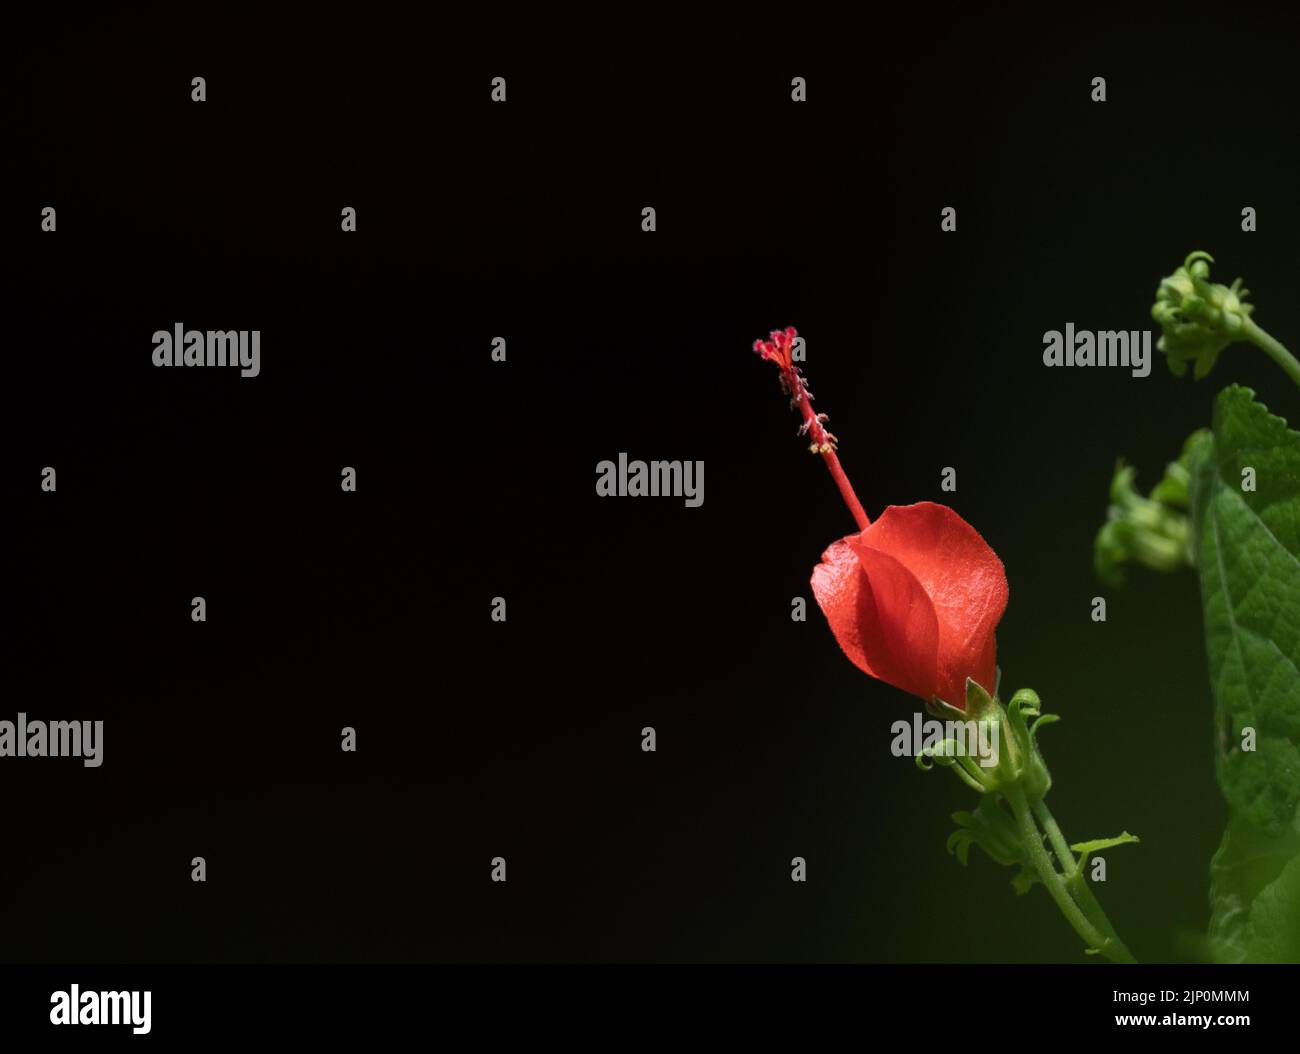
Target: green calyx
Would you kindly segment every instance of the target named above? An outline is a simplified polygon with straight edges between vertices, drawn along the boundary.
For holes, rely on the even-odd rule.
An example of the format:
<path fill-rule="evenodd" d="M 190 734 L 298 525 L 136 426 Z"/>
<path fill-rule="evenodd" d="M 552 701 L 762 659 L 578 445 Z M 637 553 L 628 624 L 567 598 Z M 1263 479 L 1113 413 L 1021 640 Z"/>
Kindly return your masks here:
<path fill-rule="evenodd" d="M 975 681 L 967 678 L 965 711 L 957 710 L 935 699 L 930 712 L 947 719 L 948 735 L 941 741 L 918 750 L 916 765 L 926 771 L 937 765 L 949 768 L 971 788 L 982 794 L 1001 792 L 1014 785 L 1021 788 L 1029 802 L 1037 802 L 1045 796 L 1051 784 L 1050 776 L 1036 744 L 1036 731 L 1039 725 L 1058 720 L 1054 715 L 1042 715 L 1038 696 L 1030 690 L 1018 691 L 1005 706 Z"/>
<path fill-rule="evenodd" d="M 1186 442 L 1179 460 L 1168 465 L 1162 479 L 1145 498 L 1135 487 L 1136 471 L 1122 461 L 1117 463 L 1110 490 L 1110 503 L 1106 522 L 1097 535 L 1094 547 L 1094 563 L 1099 577 L 1110 586 L 1123 585 L 1125 565 L 1133 563 L 1161 572 L 1172 572 L 1192 565 L 1191 528 L 1188 512 L 1189 456 L 1196 444 L 1208 433 L 1198 429 Z"/>
<path fill-rule="evenodd" d="M 1188 255 L 1183 265 L 1161 281 L 1152 310 L 1152 317 L 1162 327 L 1163 335 L 1158 343 L 1159 350 L 1166 354 L 1170 368 L 1175 375 L 1184 376 L 1189 362 L 1194 363 L 1194 377 L 1199 380 L 1209 373 L 1221 352 L 1232 342 L 1249 339 L 1246 332 L 1253 306 L 1244 302 L 1249 292 L 1242 288 L 1240 277 L 1229 286 L 1209 281 L 1209 264 L 1214 262 L 1209 253 L 1197 251 Z"/>

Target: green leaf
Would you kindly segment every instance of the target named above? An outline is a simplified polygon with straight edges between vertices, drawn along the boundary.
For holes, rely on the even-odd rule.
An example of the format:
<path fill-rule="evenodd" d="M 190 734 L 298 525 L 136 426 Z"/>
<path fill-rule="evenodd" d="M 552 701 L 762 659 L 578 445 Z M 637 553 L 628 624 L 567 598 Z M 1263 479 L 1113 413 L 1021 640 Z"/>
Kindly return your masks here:
<path fill-rule="evenodd" d="M 1277 879 L 1263 890 L 1252 905 L 1250 916 L 1250 962 L 1275 963 L 1300 963 L 1300 855 L 1292 858 Z"/>
<path fill-rule="evenodd" d="M 1263 832 L 1237 817 L 1229 823 L 1222 843 L 1210 865 L 1211 922 L 1208 937 L 1211 955 L 1220 962 L 1300 962 L 1300 834 L 1291 828 L 1275 836 Z"/>
<path fill-rule="evenodd" d="M 1070 848 L 1077 853 L 1088 854 L 1124 844 L 1138 843 L 1141 839 L 1127 832 L 1123 832 L 1118 836 L 1072 844 Z"/>
<path fill-rule="evenodd" d="M 1216 763 L 1219 781 L 1233 815 L 1275 837 L 1294 820 L 1300 799 L 1300 436 L 1255 400 L 1251 390 L 1234 385 L 1220 393 L 1215 406 L 1213 437 L 1200 440 L 1192 452 L 1191 491 L 1196 562 L 1200 576 L 1210 674 L 1215 697 L 1217 738 Z M 1254 729 L 1256 750 L 1243 750 L 1243 731 Z M 1243 489 L 1243 469 L 1253 469 L 1254 490 Z"/>
<path fill-rule="evenodd" d="M 1211 865 L 1211 917 L 1208 940 L 1211 956 L 1224 962 L 1300 962 L 1300 590 L 1300 435 L 1258 403 L 1250 390 L 1235 385 L 1220 393 L 1215 405 L 1213 437 L 1199 440 L 1190 458 L 1194 550 L 1200 580 L 1216 718 L 1216 770 L 1232 818 Z M 1255 750 L 1243 749 L 1245 731 L 1253 730 Z"/>
<path fill-rule="evenodd" d="M 967 864 L 970 844 L 978 845 L 995 861 L 1004 866 L 1029 864 L 1020 843 L 1020 835 L 1014 820 L 999 803 L 1000 794 L 983 795 L 974 811 L 963 811 L 952 814 L 952 819 L 960 828 L 950 836 L 947 844 L 949 853 L 955 854 L 963 865 Z"/>
<path fill-rule="evenodd" d="M 1117 836 L 1072 844 L 1070 847 L 1072 851 L 1079 854 L 1078 868 L 1081 873 L 1086 867 L 1090 854 L 1120 845 L 1138 843 L 1140 839 L 1126 831 Z"/>

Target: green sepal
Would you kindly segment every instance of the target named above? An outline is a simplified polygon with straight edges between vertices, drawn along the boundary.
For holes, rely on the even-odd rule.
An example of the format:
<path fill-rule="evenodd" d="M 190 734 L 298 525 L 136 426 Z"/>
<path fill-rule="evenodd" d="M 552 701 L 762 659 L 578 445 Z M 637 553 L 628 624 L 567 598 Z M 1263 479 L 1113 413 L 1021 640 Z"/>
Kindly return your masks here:
<path fill-rule="evenodd" d="M 1060 715 L 1052 714 L 1042 714 L 1030 725 L 1029 732 L 1031 738 L 1036 746 L 1036 738 L 1039 727 L 1048 725 L 1059 722 L 1061 719 Z"/>
<path fill-rule="evenodd" d="M 926 710 L 931 716 L 943 721 L 952 720 L 964 720 L 967 716 L 965 711 L 948 704 L 937 696 L 933 697 L 925 703 Z"/>
<path fill-rule="evenodd" d="M 965 717 L 973 719 L 977 719 L 987 716 L 998 707 L 994 699 L 982 686 L 972 678 L 968 677 L 966 683 L 966 700 Z"/>
<path fill-rule="evenodd" d="M 992 788 L 992 784 L 976 760 L 966 754 L 961 745 L 955 739 L 946 739 L 936 744 L 923 748 L 917 753 L 914 762 L 921 771 L 932 771 L 933 765 L 929 761 L 952 770 L 964 782 L 978 793 L 985 794 Z"/>
<path fill-rule="evenodd" d="M 1026 721 L 1026 717 L 1034 718 L 1034 729 L 1040 724 L 1045 716 L 1041 711 L 1041 701 L 1037 693 L 1029 689 L 1023 689 L 1015 693 L 1007 706 L 1008 719 L 1018 756 L 1012 760 L 1016 767 L 1015 778 L 1021 785 L 1030 805 L 1045 797 L 1051 786 L 1050 773 L 1036 743 L 1035 737 Z"/>

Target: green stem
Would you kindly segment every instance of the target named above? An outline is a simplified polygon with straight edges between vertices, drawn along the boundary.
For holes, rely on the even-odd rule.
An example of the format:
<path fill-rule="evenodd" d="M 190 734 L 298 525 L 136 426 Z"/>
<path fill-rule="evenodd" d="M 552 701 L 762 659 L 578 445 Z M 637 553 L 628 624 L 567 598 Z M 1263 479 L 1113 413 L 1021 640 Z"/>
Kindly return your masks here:
<path fill-rule="evenodd" d="M 1046 832 L 1067 880 L 1071 878 L 1078 869 L 1077 861 L 1068 843 L 1047 806 L 1045 800 L 1041 800 L 1033 806 L 1034 813 Z"/>
<path fill-rule="evenodd" d="M 1247 317 L 1243 323 L 1243 336 L 1271 357 L 1288 375 L 1296 385 L 1300 388 L 1300 362 L 1279 342 Z"/>
<path fill-rule="evenodd" d="M 1044 846 L 1042 836 L 1035 823 L 1022 788 L 1014 784 L 1006 787 L 1003 792 L 1018 823 L 1023 849 L 1043 884 L 1068 922 L 1090 948 L 1096 949 L 1116 961 L 1133 961 L 1131 956 L 1127 959 L 1116 959 L 1113 944 L 1084 914 L 1067 889 L 1062 875 L 1057 872 Z"/>
<path fill-rule="evenodd" d="M 1087 882 L 1087 878 L 1080 869 L 1079 863 L 1044 800 L 1040 800 L 1033 807 L 1034 813 L 1046 831 L 1065 876 L 1067 886 L 1087 917 L 1111 941 L 1110 950 L 1105 953 L 1115 962 L 1136 963 L 1135 959 L 1119 937 Z"/>

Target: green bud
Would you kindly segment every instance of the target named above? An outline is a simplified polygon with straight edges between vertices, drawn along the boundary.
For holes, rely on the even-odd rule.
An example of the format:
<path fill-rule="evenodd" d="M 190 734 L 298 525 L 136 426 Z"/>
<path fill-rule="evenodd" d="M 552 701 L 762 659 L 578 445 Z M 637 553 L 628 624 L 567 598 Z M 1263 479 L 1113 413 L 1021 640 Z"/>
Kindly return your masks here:
<path fill-rule="evenodd" d="M 1121 461 L 1117 463 L 1110 487 L 1110 503 L 1106 522 L 1097 535 L 1094 547 L 1094 561 L 1097 574 L 1107 584 L 1118 587 L 1124 583 L 1126 565 L 1135 563 L 1156 571 L 1173 572 L 1192 563 L 1190 519 L 1186 513 L 1189 503 L 1189 459 L 1192 449 L 1207 432 L 1199 429 L 1188 438 L 1179 461 L 1167 465 L 1163 478 L 1145 498 L 1135 487 L 1135 470 Z"/>
<path fill-rule="evenodd" d="M 1178 376 L 1184 376 L 1188 362 L 1194 362 L 1194 377 L 1199 380 L 1209 373 L 1223 349 L 1243 337 L 1242 331 L 1254 306 L 1244 302 L 1248 294 L 1238 277 L 1230 287 L 1209 281 L 1209 264 L 1214 260 L 1208 253 L 1197 251 L 1188 255 L 1183 266 L 1161 281 L 1151 315 L 1164 331 L 1157 346 L 1166 355 L 1171 371 Z"/>

